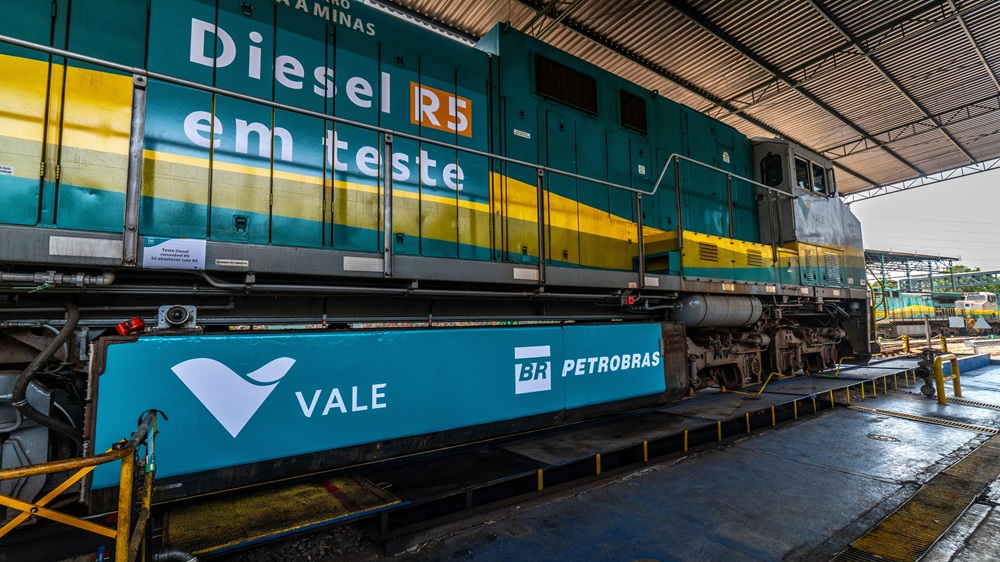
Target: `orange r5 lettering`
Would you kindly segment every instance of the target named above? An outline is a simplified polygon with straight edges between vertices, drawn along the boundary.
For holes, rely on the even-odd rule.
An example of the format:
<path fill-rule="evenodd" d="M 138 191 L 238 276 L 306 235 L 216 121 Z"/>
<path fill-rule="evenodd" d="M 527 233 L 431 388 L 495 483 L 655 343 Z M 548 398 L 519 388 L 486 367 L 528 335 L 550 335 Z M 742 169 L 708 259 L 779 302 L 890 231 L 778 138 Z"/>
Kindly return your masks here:
<path fill-rule="evenodd" d="M 472 105 L 471 100 L 445 91 L 411 82 L 411 123 L 443 131 L 457 133 L 467 137 L 472 137 L 471 117 L 472 113 Z"/>

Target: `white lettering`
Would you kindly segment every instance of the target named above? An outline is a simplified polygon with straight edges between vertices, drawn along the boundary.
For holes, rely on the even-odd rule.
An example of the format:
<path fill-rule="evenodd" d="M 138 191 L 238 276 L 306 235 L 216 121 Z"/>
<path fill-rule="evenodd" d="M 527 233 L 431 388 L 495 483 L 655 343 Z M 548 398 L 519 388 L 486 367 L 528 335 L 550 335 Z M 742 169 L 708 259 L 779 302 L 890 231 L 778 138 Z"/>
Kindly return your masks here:
<path fill-rule="evenodd" d="M 564 363 L 562 374 L 563 377 L 565 377 L 571 372 L 572 372 L 575 367 L 575 360 L 571 359 L 566 359 Z"/>
<path fill-rule="evenodd" d="M 322 415 L 326 416 L 332 408 L 338 408 L 342 413 L 346 413 L 347 411 L 346 407 L 343 402 L 339 389 L 334 388 L 331 393 Z"/>
<path fill-rule="evenodd" d="M 372 87 L 370 83 L 362 78 L 358 77 L 351 77 L 346 84 L 347 95 L 351 102 L 362 108 L 370 108 L 372 104 L 371 98 L 373 94 Z M 369 99 L 364 99 L 360 96 L 365 96 Z"/>
<path fill-rule="evenodd" d="M 379 389 L 383 389 L 387 387 L 387 383 L 381 383 L 372 385 L 372 398 L 371 409 L 379 409 L 386 408 L 387 404 L 384 402 L 379 402 L 379 399 L 385 398 L 385 394 L 383 391 L 382 393 L 378 392 Z"/>
<path fill-rule="evenodd" d="M 461 183 L 464 179 L 464 173 L 458 165 L 453 163 L 449 163 L 443 167 L 443 177 L 445 185 L 452 190 L 461 191 L 463 188 Z"/>
<path fill-rule="evenodd" d="M 236 54 L 236 49 L 234 40 L 228 33 L 208 22 L 192 18 L 190 51 L 189 60 L 194 63 L 210 67 L 224 68 L 235 60 Z M 206 36 L 209 32 L 222 41 L 223 49 L 216 59 L 205 55 L 206 45 Z M 214 52 L 214 40 L 212 44 Z"/>
<path fill-rule="evenodd" d="M 302 409 L 303 413 L 307 418 L 311 418 L 312 414 L 320 396 L 322 390 L 316 390 L 309 406 L 306 406 L 305 401 L 301 392 L 297 392 L 295 393 L 298 400 L 299 404 Z"/>
<path fill-rule="evenodd" d="M 236 119 L 236 144 L 235 149 L 237 153 L 249 154 L 249 133 L 256 133 L 258 137 L 258 156 L 265 158 L 271 158 L 272 131 L 265 125 L 261 123 L 250 123 L 241 119 Z M 275 127 L 272 135 L 281 140 L 281 160 L 292 162 L 292 136 L 285 128 Z"/>
<path fill-rule="evenodd" d="M 184 125 L 184 131 L 189 141 L 197 146 L 207 148 L 211 146 L 215 148 L 219 148 L 221 144 L 221 139 L 214 136 L 223 134 L 222 123 L 218 118 L 212 116 L 211 113 L 204 111 L 196 111 L 191 113 L 185 118 Z M 213 136 L 211 139 L 201 135 L 201 133 L 208 133 Z"/>
<path fill-rule="evenodd" d="M 329 98 L 333 98 L 336 91 L 335 85 L 333 80 L 334 76 L 334 70 L 327 67 L 317 67 L 314 71 L 314 76 L 317 83 L 313 88 L 315 94 Z"/>
<path fill-rule="evenodd" d="M 358 150 L 356 157 L 356 163 L 360 171 L 364 174 L 371 177 L 377 177 L 379 173 L 379 166 L 380 162 L 379 153 L 374 147 L 366 146 Z"/>
<path fill-rule="evenodd" d="M 259 47 L 249 46 L 248 74 L 249 77 L 255 79 L 260 79 L 261 75 L 261 50 Z M 260 44 L 263 40 L 262 35 L 258 32 L 254 31 L 249 34 L 250 41 L 256 44 Z"/>
<path fill-rule="evenodd" d="M 364 411 L 368 409 L 368 406 L 363 406 L 358 404 L 358 386 L 353 386 L 352 389 L 352 412 L 360 411 Z"/>
<path fill-rule="evenodd" d="M 291 89 L 302 89 L 303 85 L 301 81 L 291 79 L 304 77 L 304 69 L 301 63 L 293 57 L 285 55 L 280 55 L 275 60 L 275 78 L 281 84 Z"/>
<path fill-rule="evenodd" d="M 436 161 L 430 158 L 427 152 L 422 150 L 420 154 L 420 161 L 421 179 L 423 184 L 429 186 L 434 186 L 437 184 L 436 180 L 430 177 L 428 173 L 430 169 L 435 167 L 437 163 Z"/>

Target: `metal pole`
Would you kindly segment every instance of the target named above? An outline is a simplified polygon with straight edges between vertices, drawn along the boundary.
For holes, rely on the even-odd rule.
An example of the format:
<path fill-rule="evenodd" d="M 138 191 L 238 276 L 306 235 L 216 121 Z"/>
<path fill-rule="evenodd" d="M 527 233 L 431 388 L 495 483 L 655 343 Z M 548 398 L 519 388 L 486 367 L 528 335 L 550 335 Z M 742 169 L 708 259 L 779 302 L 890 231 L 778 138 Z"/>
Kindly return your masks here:
<path fill-rule="evenodd" d="M 123 253 L 122 264 L 127 267 L 136 267 L 138 258 L 139 235 L 138 230 L 143 174 L 143 152 L 147 78 L 140 75 L 133 75 L 133 95 L 131 113 L 129 148 L 123 240 Z"/>
<path fill-rule="evenodd" d="M 732 174 L 726 174 L 727 203 L 728 209 L 729 231 L 729 237 L 734 239 L 734 220 L 732 196 Z"/>
<path fill-rule="evenodd" d="M 644 229 L 642 203 L 642 195 L 637 193 L 636 196 L 636 213 L 638 252 L 638 288 L 644 288 L 645 274 L 646 269 L 645 264 L 644 233 Z"/>
<path fill-rule="evenodd" d="M 544 170 L 539 168 L 537 171 L 537 178 L 536 182 L 537 190 L 537 212 L 538 234 L 538 261 L 539 285 L 544 285 L 546 281 L 545 274 L 545 262 L 546 256 L 545 245 L 546 241 L 545 232 L 544 209 Z"/>
<path fill-rule="evenodd" d="M 385 134 L 382 167 L 384 176 L 383 207 L 384 244 L 383 255 L 383 273 L 385 277 L 392 277 L 393 242 L 393 228 L 392 205 L 393 189 L 392 178 L 393 134 Z"/>
<path fill-rule="evenodd" d="M 674 174 L 675 188 L 676 210 L 676 222 L 678 237 L 678 246 L 680 250 L 684 247 L 683 237 L 682 200 L 681 191 L 679 166 L 680 164 L 680 159 L 675 156 L 674 159 Z"/>

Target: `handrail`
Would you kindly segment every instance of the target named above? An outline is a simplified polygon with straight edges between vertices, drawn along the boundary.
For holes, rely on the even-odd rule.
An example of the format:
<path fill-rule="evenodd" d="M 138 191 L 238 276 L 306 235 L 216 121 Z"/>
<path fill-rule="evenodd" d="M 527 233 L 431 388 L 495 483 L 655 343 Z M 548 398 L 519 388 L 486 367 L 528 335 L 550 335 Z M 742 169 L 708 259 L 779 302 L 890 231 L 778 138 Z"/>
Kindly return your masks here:
<path fill-rule="evenodd" d="M 116 561 L 136 560 L 139 544 L 143 539 L 145 522 L 149 517 L 155 465 L 153 453 L 158 411 L 150 409 L 143 417 L 138 427 L 129 439 L 115 444 L 107 452 L 90 457 L 56 461 L 20 468 L 0 470 L 0 481 L 59 473 L 74 470 L 78 471 L 36 502 L 30 503 L 0 494 L 0 505 L 18 510 L 22 513 L 0 528 L 0 539 L 32 515 L 49 519 L 109 538 L 116 539 Z M 94 470 L 97 466 L 110 463 L 118 460 L 122 461 L 119 488 L 118 516 L 115 529 L 56 511 L 46 506 L 73 485 Z M 131 517 L 134 497 L 134 459 L 138 448 L 144 443 L 148 446 L 144 473 L 141 506 L 134 530 Z"/>
<path fill-rule="evenodd" d="M 519 165 L 575 179 L 633 192 L 642 195 L 651 196 L 657 192 L 672 161 L 676 159 L 687 161 L 791 198 L 796 196 L 719 168 L 695 160 L 675 152 L 667 157 L 656 182 L 650 191 L 585 176 L 542 165 L 432 139 L 310 110 L 207 85 L 138 67 L 134 67 L 0 34 L 0 42 L 94 65 L 129 74 L 237 99 L 303 115 L 368 130 L 387 135 L 412 140 L 483 157 L 495 159 L 511 164 Z"/>
<path fill-rule="evenodd" d="M 681 201 L 680 162 L 687 162 L 725 175 L 729 211 L 729 236 L 733 238 L 732 182 L 734 178 L 783 197 L 798 199 L 795 195 L 677 153 L 670 154 L 665 160 L 652 189 L 648 190 L 589 177 L 547 166 L 441 141 L 289 105 L 152 71 L 148 69 L 126 65 L 0 34 L 0 42 L 129 74 L 133 80 L 133 94 L 125 209 L 125 226 L 123 233 L 122 266 L 137 267 L 139 251 L 139 226 L 138 221 L 143 175 L 142 143 L 146 105 L 146 90 L 149 79 L 256 104 L 263 106 L 374 132 L 382 136 L 381 162 L 392 162 L 393 141 L 402 138 L 488 159 L 536 170 L 538 243 L 537 283 L 543 287 L 546 283 L 546 239 L 544 181 L 547 173 L 633 193 L 639 241 L 638 248 L 639 263 L 636 287 L 645 288 L 645 250 L 642 215 L 642 196 L 654 196 L 663 184 L 668 170 L 673 166 L 677 208 L 676 231 L 680 249 L 684 245 L 683 211 Z M 392 278 L 394 253 L 392 240 L 393 210 L 393 188 L 392 173 L 383 172 L 382 255 L 382 273 L 385 278 Z M 776 253 L 774 226 L 775 217 L 771 216 L 772 253 Z M 769 204 L 776 204 L 772 197 Z"/>

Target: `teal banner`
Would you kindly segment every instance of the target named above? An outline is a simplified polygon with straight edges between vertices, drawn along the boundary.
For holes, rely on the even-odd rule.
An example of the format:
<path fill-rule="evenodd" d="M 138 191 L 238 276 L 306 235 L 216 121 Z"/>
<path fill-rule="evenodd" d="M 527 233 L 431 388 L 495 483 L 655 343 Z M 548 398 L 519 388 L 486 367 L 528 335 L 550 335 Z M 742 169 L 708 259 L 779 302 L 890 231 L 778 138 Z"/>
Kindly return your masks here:
<path fill-rule="evenodd" d="M 665 388 L 659 324 L 409 330 L 332 333 L 154 336 L 107 347 L 106 368 L 100 378 L 96 420 L 96 449 L 102 449 L 134 432 L 137 418 L 147 409 L 163 410 L 170 419 L 161 424 L 155 448 L 158 476 L 167 477 L 506 420 L 664 392 Z M 117 486 L 118 469 L 100 466 L 94 473 L 93 488 Z"/>

